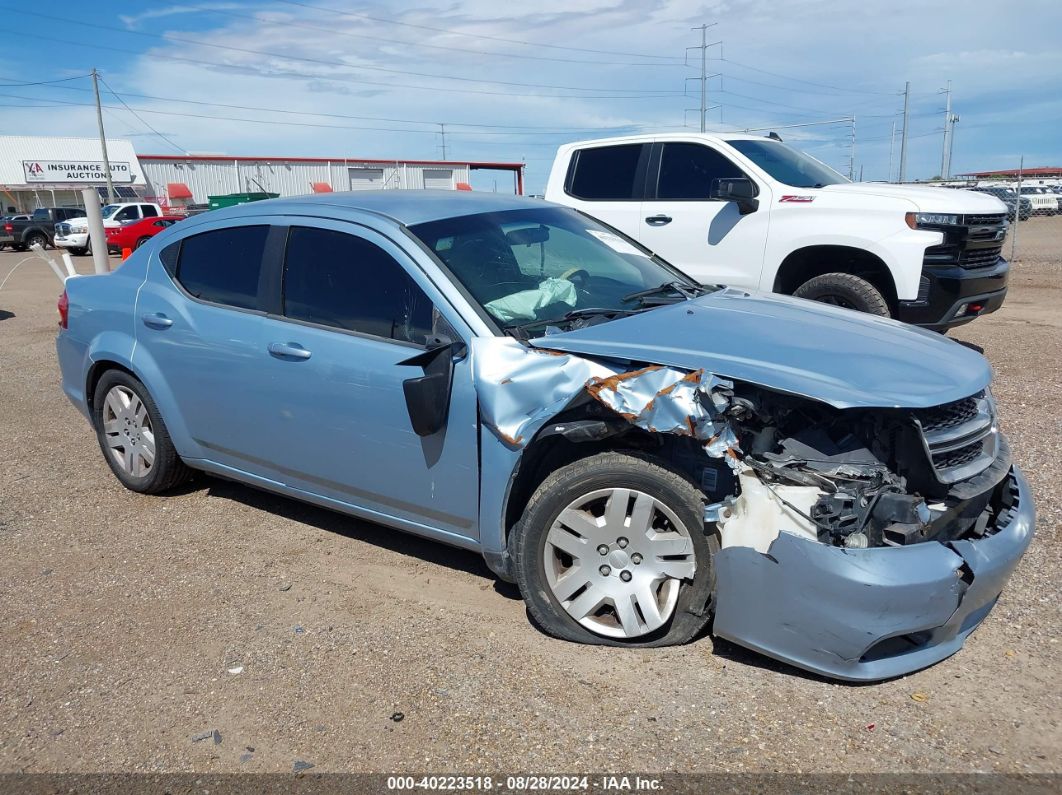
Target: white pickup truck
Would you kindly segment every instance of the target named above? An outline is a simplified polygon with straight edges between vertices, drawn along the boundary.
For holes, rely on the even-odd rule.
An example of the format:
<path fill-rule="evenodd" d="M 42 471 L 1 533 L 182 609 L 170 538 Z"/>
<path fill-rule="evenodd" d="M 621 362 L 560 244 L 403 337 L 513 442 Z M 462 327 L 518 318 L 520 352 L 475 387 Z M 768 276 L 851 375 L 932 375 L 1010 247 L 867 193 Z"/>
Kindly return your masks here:
<path fill-rule="evenodd" d="M 149 217 L 157 217 L 165 214 L 159 204 L 142 202 L 105 205 L 101 210 L 104 228 L 117 228 L 127 223 Z M 91 244 L 88 231 L 88 218 L 83 217 L 55 224 L 54 244 L 58 247 L 68 248 L 73 255 L 83 255 L 91 252 Z"/>
<path fill-rule="evenodd" d="M 545 199 L 584 211 L 623 232 L 701 282 L 725 284 L 794 295 L 898 319 L 937 330 L 947 329 L 998 309 L 1005 299 L 1010 266 L 1001 254 L 1007 228 L 1007 206 L 993 196 L 967 191 L 918 186 L 851 182 L 829 167 L 772 137 L 680 133 L 622 137 L 561 145 L 549 175 Z"/>

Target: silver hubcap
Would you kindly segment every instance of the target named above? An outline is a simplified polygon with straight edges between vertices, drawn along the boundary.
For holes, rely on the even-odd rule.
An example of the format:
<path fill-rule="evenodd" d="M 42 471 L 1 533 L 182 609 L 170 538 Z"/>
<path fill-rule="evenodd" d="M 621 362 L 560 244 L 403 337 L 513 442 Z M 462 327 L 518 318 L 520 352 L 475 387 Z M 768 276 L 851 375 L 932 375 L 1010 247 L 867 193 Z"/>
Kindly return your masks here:
<path fill-rule="evenodd" d="M 602 489 L 580 497 L 561 512 L 547 533 L 543 555 L 546 579 L 555 597 L 571 616 L 590 631 L 610 637 L 633 638 L 653 632 L 669 620 L 674 611 L 682 580 L 692 580 L 696 570 L 694 547 L 688 531 L 670 508 L 648 494 L 628 489 Z"/>
<path fill-rule="evenodd" d="M 102 421 L 106 442 L 111 455 L 122 470 L 136 477 L 141 477 L 149 473 L 155 458 L 155 439 L 146 407 L 138 396 L 129 387 L 118 385 L 109 390 L 104 401 Z"/>

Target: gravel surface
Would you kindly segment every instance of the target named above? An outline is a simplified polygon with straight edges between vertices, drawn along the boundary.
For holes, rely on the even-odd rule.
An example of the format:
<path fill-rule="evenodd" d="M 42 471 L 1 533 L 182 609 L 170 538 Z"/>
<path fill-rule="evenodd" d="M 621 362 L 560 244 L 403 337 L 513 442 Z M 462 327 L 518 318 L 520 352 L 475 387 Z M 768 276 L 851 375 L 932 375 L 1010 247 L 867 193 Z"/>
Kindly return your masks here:
<path fill-rule="evenodd" d="M 26 263 L 0 292 L 0 627 L 0 771 L 290 771 L 307 763 L 319 771 L 526 771 L 1057 772 L 1060 746 L 1059 558 L 1062 493 L 1062 217 L 1025 222 L 1010 296 L 1003 310 L 953 333 L 984 348 L 996 369 L 1002 423 L 1037 495 L 1039 534 L 991 616 L 957 655 L 923 672 L 881 684 L 855 686 L 824 681 L 710 637 L 679 648 L 629 651 L 573 645 L 548 638 L 530 624 L 515 588 L 496 581 L 477 556 L 206 476 L 168 497 L 144 497 L 123 490 L 105 466 L 88 425 L 60 392 L 53 345 L 58 282 L 39 262 Z M 0 253 L 0 281 L 25 254 Z"/>

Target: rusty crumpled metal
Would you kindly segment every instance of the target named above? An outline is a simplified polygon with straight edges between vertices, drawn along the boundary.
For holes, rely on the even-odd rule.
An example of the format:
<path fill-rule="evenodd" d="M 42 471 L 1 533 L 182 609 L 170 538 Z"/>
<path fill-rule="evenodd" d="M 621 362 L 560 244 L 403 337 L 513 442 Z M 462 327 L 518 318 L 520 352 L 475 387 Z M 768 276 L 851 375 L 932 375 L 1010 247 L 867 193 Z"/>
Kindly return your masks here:
<path fill-rule="evenodd" d="M 632 423 L 648 431 L 691 436 L 705 443 L 705 452 L 712 457 L 725 457 L 729 451 L 738 449 L 738 440 L 725 414 L 730 402 L 734 383 L 701 370 L 689 372 L 660 366 L 652 366 L 639 370 L 626 372 L 593 381 L 587 385 L 587 391 L 595 398 Z"/>
<path fill-rule="evenodd" d="M 472 342 L 474 381 L 484 422 L 506 444 L 513 447 L 522 447 L 543 424 L 580 394 L 591 379 L 611 377 L 622 370 L 586 358 L 526 347 L 513 338 L 474 338 Z"/>
<path fill-rule="evenodd" d="M 608 363 L 575 355 L 529 348 L 510 338 L 474 338 L 472 345 L 474 377 L 483 420 L 495 435 L 510 447 L 522 447 L 550 418 L 585 393 L 637 426 L 651 432 L 690 436 L 704 443 L 705 452 L 712 457 L 726 457 L 730 466 L 737 466 L 738 440 L 724 413 L 729 406 L 734 383 L 701 370 L 689 371 L 655 365 L 635 370 L 625 370 L 621 363 Z"/>

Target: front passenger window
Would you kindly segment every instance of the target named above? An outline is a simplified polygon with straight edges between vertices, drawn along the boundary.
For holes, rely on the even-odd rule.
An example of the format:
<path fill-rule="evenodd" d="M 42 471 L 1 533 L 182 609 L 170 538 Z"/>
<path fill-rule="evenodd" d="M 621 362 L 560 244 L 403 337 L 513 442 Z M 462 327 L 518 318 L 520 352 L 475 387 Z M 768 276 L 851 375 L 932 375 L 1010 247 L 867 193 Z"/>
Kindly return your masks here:
<path fill-rule="evenodd" d="M 709 198 L 709 193 L 713 180 L 720 178 L 735 178 L 745 176 L 741 169 L 723 154 L 703 144 L 677 142 L 664 144 L 661 160 L 657 194 L 658 200 L 705 200 Z"/>
<path fill-rule="evenodd" d="M 290 318 L 374 336 L 422 345 L 433 330 L 434 309 L 431 301 L 396 260 L 380 247 L 356 235 L 318 228 L 292 227 L 288 239 L 284 270 L 283 300 L 284 314 Z"/>

